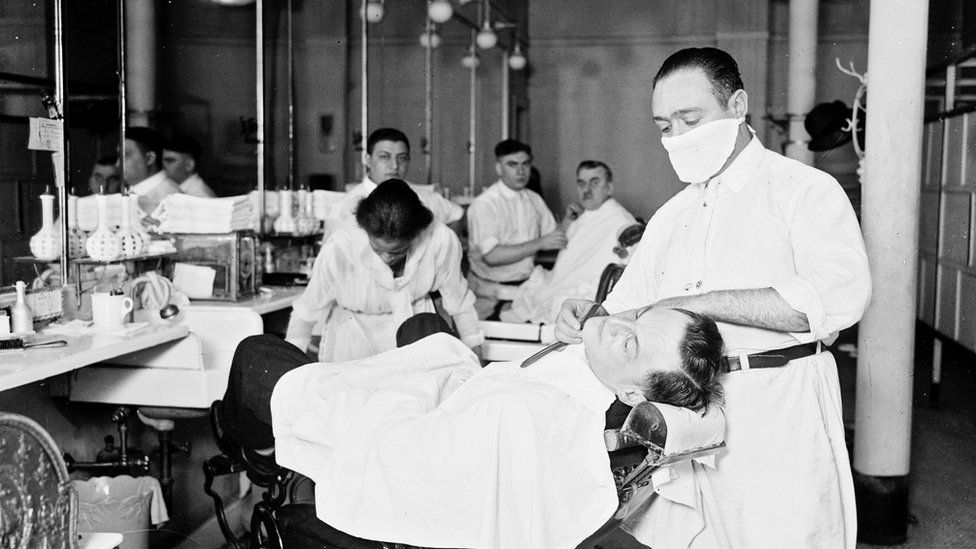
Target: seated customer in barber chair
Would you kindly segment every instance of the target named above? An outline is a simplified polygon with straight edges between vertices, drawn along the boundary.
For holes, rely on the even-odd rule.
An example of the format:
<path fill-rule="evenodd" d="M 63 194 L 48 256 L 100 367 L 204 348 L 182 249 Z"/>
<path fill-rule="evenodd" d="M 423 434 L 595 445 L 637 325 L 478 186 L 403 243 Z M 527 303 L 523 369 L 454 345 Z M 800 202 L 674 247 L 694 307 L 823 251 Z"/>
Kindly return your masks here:
<path fill-rule="evenodd" d="M 520 285 L 511 304 L 501 309 L 499 319 L 506 322 L 528 322 L 538 324 L 554 324 L 562 303 L 567 298 L 582 297 L 588 299 L 596 293 L 602 272 L 608 264 L 621 262 L 621 256 L 617 253 L 618 237 L 624 229 L 636 223 L 635 217 L 612 197 L 614 187 L 612 171 L 608 165 L 599 161 L 587 160 L 580 163 L 577 169 L 577 188 L 579 201 L 569 205 L 564 223 L 569 222 L 565 232 L 568 243 L 558 256 L 551 270 L 536 266 L 526 281 Z"/>
<path fill-rule="evenodd" d="M 632 405 L 652 400 L 704 413 L 720 399 L 719 378 L 723 343 L 714 323 L 706 317 L 680 310 L 645 308 L 587 321 L 582 344 L 546 356 L 525 369 L 517 362 L 492 364 L 482 370 L 474 354 L 449 335 L 435 334 L 390 352 L 350 363 L 300 365 L 304 356 L 284 344 L 260 336 L 244 341 L 238 349 L 222 411 L 227 437 L 255 447 L 274 445 L 278 464 L 308 476 L 316 483 L 316 516 L 338 530 L 361 538 L 432 547 L 574 547 L 602 527 L 618 508 L 617 492 L 604 440 L 604 414 L 615 396 Z"/>

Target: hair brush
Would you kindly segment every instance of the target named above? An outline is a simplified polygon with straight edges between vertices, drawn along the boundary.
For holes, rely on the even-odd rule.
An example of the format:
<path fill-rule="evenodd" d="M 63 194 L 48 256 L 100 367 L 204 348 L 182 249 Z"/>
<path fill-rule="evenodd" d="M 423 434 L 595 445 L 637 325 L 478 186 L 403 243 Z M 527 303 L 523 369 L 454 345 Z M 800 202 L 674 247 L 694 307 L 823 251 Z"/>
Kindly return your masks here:
<path fill-rule="evenodd" d="M 62 347 L 67 346 L 67 341 L 63 339 L 58 339 L 43 341 L 36 341 L 31 337 L 15 337 L 11 338 L 0 339 L 0 351 L 17 351 L 35 348 L 45 348 Z"/>

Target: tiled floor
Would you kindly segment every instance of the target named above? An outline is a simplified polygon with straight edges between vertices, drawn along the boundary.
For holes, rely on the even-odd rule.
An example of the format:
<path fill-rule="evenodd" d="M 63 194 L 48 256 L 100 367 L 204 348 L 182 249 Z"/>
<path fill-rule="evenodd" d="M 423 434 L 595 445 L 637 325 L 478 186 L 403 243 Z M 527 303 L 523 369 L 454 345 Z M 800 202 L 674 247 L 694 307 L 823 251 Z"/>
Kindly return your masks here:
<path fill-rule="evenodd" d="M 919 329 L 916 346 L 910 497 L 910 511 L 913 523 L 908 526 L 908 542 L 900 547 L 913 548 L 976 547 L 976 355 L 953 344 L 945 344 L 943 354 L 943 379 L 940 402 L 936 407 L 929 402 L 929 386 L 932 358 L 932 338 L 924 327 Z M 841 380 L 845 419 L 849 426 L 853 426 L 856 376 L 856 358 L 845 352 L 835 351 Z M 604 549 L 638 549 L 644 547 L 619 530 L 598 546 Z M 845 343 L 856 343 L 856 331 L 850 330 L 841 335 L 834 348 Z M 860 543 L 858 549 L 881 547 Z"/>

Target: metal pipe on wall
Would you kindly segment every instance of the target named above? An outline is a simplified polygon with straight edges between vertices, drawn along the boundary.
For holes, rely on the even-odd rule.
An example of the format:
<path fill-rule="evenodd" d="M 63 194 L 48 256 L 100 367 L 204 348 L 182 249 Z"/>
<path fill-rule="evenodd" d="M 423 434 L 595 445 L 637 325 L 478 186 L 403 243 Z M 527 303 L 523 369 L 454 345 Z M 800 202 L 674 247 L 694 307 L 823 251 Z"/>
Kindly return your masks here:
<path fill-rule="evenodd" d="M 156 34 L 156 3 L 152 0 L 124 0 L 128 3 L 126 16 L 124 21 L 127 52 L 125 69 L 127 76 L 128 96 L 126 102 L 128 122 L 131 126 L 150 126 L 150 114 L 155 110 L 156 98 L 157 43 Z"/>
<path fill-rule="evenodd" d="M 118 163 L 119 169 L 119 177 L 121 181 L 125 182 L 124 161 L 124 146 L 127 127 L 127 111 L 126 102 L 127 98 L 126 87 L 126 28 L 125 24 L 126 12 L 125 6 L 126 0 L 117 0 L 117 6 L 118 60 L 118 67 L 119 121 L 119 132 L 120 154 L 122 157 Z"/>
<path fill-rule="evenodd" d="M 503 49 L 502 65 L 501 70 L 502 85 L 501 108 L 502 113 L 501 128 L 501 139 L 508 139 L 510 131 L 509 127 L 510 123 L 510 79 L 509 54 L 507 49 Z"/>
<path fill-rule="evenodd" d="M 287 12 L 287 52 L 288 64 L 287 68 L 288 86 L 288 150 L 289 154 L 288 163 L 288 189 L 296 189 L 295 170 L 295 147 L 294 114 L 295 95 L 294 74 L 293 30 L 292 0 L 288 0 L 286 6 Z M 301 183 L 296 186 L 301 188 Z"/>
<path fill-rule="evenodd" d="M 470 69 L 470 97 L 469 120 L 469 182 L 467 191 L 467 195 L 471 197 L 475 197 L 476 169 L 477 127 L 477 69 L 478 63 L 476 54 L 477 50 L 476 42 L 477 30 L 473 28 L 470 32 L 470 54 L 472 57 Z"/>
<path fill-rule="evenodd" d="M 55 153 L 55 180 L 57 188 L 58 206 L 60 217 L 61 254 L 59 263 L 62 275 L 62 285 L 67 283 L 69 252 L 69 243 L 67 211 L 67 194 L 68 190 L 67 177 L 69 173 L 68 157 L 69 149 L 67 114 L 65 61 L 63 38 L 64 9 L 63 0 L 54 0 L 55 22 L 54 28 L 55 56 L 55 98 L 61 118 L 61 141 L 59 145 L 61 150 Z"/>
<path fill-rule="evenodd" d="M 360 161 L 361 169 L 365 171 L 365 167 L 361 165 L 365 159 L 369 127 L 368 126 L 368 31 L 367 8 L 368 0 L 362 0 L 361 23 L 361 36 L 362 38 L 361 51 L 361 147 L 362 151 Z"/>
<path fill-rule="evenodd" d="M 257 188 L 259 195 L 260 211 L 259 236 L 264 234 L 264 215 L 266 211 L 265 180 L 265 112 L 264 89 L 264 44 L 263 31 L 264 21 L 263 0 L 256 0 L 256 26 L 255 30 L 256 42 L 256 117 L 257 133 L 256 137 L 257 173 Z"/>
<path fill-rule="evenodd" d="M 433 96 L 433 76 L 432 72 L 433 68 L 433 25 L 431 20 L 427 17 L 426 22 L 425 30 L 427 37 L 427 43 L 425 55 L 425 126 L 424 142 L 422 149 L 424 156 L 424 161 L 426 176 L 426 182 L 428 185 L 433 183 L 432 172 L 432 165 L 433 161 L 432 156 L 432 134 L 433 116 L 432 112 Z"/>

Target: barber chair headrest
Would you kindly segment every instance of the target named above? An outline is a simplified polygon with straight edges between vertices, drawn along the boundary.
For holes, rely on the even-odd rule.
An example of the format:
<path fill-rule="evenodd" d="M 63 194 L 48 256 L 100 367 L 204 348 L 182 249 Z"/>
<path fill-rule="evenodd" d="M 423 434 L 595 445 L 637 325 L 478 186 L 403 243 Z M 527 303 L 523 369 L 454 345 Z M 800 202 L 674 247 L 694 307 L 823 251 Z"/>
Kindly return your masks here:
<path fill-rule="evenodd" d="M 621 428 L 605 430 L 604 436 L 608 451 L 612 451 L 640 445 L 664 455 L 678 454 L 702 448 L 712 447 L 722 443 L 724 439 L 725 423 L 724 413 L 720 407 L 712 406 L 703 414 L 692 410 L 661 403 L 643 402 L 631 410 Z"/>

